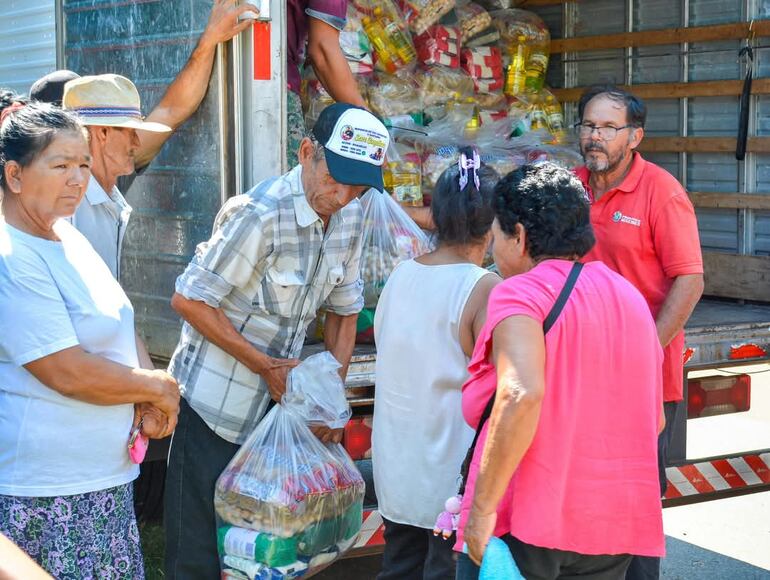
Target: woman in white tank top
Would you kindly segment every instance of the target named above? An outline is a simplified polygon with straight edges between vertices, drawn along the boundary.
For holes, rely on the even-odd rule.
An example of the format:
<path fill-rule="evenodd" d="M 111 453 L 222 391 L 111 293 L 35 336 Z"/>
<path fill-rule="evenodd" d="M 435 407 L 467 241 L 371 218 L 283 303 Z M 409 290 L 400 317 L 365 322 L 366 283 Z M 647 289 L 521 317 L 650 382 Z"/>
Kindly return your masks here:
<path fill-rule="evenodd" d="M 459 163 L 443 172 L 434 191 L 431 211 L 436 227 L 437 249 L 415 260 L 405 261 L 393 271 L 380 297 L 374 323 L 377 351 L 375 399 L 372 446 L 375 487 L 380 512 L 385 522 L 385 552 L 379 580 L 454 579 L 453 538 L 434 537 L 433 526 L 447 498 L 456 494 L 460 467 L 474 434 L 464 421 L 461 410 L 461 388 L 467 377 L 467 366 L 477 335 L 485 320 L 488 294 L 501 279 L 480 267 L 489 246 L 493 219 L 492 194 L 497 177 L 493 170 L 481 165 L 477 154 L 469 149 L 463 151 Z"/>

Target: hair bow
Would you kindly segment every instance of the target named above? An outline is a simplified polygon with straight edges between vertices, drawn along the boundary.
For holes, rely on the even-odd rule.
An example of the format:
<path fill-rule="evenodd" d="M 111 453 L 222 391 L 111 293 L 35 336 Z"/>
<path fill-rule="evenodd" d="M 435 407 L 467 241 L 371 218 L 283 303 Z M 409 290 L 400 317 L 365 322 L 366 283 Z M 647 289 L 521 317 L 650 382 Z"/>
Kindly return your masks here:
<path fill-rule="evenodd" d="M 473 180 L 477 190 L 480 189 L 480 181 L 478 171 L 481 166 L 481 161 L 478 152 L 474 150 L 472 158 L 468 158 L 465 153 L 461 153 L 458 163 L 459 171 L 459 186 L 461 191 L 463 191 L 469 182 L 469 169 L 473 174 Z"/>

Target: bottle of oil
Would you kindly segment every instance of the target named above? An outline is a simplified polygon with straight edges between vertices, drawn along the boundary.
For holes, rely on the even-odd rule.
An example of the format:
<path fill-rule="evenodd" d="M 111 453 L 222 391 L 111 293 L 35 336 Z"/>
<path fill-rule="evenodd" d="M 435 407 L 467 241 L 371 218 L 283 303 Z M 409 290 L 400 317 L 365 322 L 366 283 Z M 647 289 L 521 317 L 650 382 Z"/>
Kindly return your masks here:
<path fill-rule="evenodd" d="M 533 102 L 530 114 L 530 127 L 531 131 L 542 130 L 550 131 L 547 116 L 543 103 L 539 98 Z"/>
<path fill-rule="evenodd" d="M 544 104 L 544 109 L 547 119 L 549 129 L 554 138 L 557 143 L 563 142 L 565 136 L 564 119 L 561 106 L 554 95 L 547 95 Z"/>
<path fill-rule="evenodd" d="M 388 34 L 384 29 L 379 19 L 366 16 L 362 18 L 362 24 L 367 35 L 377 55 L 380 64 L 387 73 L 391 74 L 395 73 L 398 67 L 399 57 L 391 45 Z"/>
<path fill-rule="evenodd" d="M 520 35 L 517 39 L 517 44 L 511 47 L 511 62 L 507 67 L 504 89 L 505 95 L 514 97 L 524 92 L 527 78 L 527 55 L 526 36 Z"/>
<path fill-rule="evenodd" d="M 541 90 L 544 84 L 549 60 L 549 45 L 541 43 L 536 44 L 532 43 L 527 60 L 526 75 L 526 88 L 528 91 L 537 92 Z"/>
<path fill-rule="evenodd" d="M 411 161 L 402 161 L 398 162 L 388 162 L 387 167 L 383 173 L 383 177 L 385 188 L 394 194 L 398 202 L 405 205 L 414 206 L 423 206 L 423 199 L 421 186 L 422 178 L 419 164 Z"/>
<path fill-rule="evenodd" d="M 397 22 L 391 20 L 386 16 L 381 7 L 377 6 L 374 10 L 374 16 L 380 23 L 380 25 L 385 32 L 388 38 L 388 43 L 392 48 L 404 67 L 415 60 L 417 56 L 414 48 L 410 40 L 405 34 Z"/>

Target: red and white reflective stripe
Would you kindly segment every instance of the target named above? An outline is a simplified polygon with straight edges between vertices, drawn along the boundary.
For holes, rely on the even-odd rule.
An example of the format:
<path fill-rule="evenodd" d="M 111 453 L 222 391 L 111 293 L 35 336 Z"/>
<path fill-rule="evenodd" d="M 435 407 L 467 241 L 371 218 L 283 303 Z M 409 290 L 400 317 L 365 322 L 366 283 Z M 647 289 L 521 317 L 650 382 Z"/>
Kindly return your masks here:
<path fill-rule="evenodd" d="M 384 526 L 382 518 L 378 511 L 372 511 L 364 512 L 364 518 L 362 526 L 355 544 L 352 549 L 362 548 L 371 546 L 384 545 Z"/>
<path fill-rule="evenodd" d="M 758 455 L 750 455 L 700 462 L 666 469 L 667 477 L 669 484 L 665 495 L 665 499 L 672 499 L 770 483 L 770 453 L 763 453 Z"/>

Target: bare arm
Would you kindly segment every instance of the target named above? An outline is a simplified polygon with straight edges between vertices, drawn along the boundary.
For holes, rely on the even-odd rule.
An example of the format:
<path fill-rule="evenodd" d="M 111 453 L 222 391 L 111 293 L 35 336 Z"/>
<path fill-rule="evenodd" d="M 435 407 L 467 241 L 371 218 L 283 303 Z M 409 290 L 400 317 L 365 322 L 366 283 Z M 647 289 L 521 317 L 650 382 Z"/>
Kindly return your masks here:
<path fill-rule="evenodd" d="M 400 206 L 418 226 L 422 229 L 430 231 L 434 231 L 436 229 L 432 214 L 430 207 L 424 207 L 404 206 Z"/>
<path fill-rule="evenodd" d="M 149 403 L 164 413 L 168 418 L 167 435 L 175 428 L 179 402 L 179 390 L 176 381 L 164 371 L 156 370 L 133 369 L 102 357 L 88 353 L 79 346 L 74 346 L 57 352 L 28 363 L 23 366 L 42 383 L 66 397 L 97 405 L 109 405 Z"/>
<path fill-rule="evenodd" d="M 188 299 L 176 292 L 171 299 L 171 307 L 208 340 L 232 356 L 252 371 L 262 376 L 267 384 L 271 397 L 278 403 L 286 388 L 286 380 L 289 370 L 300 362 L 296 359 L 280 359 L 271 357 L 258 350 L 237 331 L 221 309 L 212 307 L 200 301 Z"/>
<path fill-rule="evenodd" d="M 702 273 L 701 274 L 685 275 L 676 277 L 658 314 L 656 321 L 657 332 L 662 346 L 666 347 L 684 327 L 704 290 L 704 281 Z"/>
<path fill-rule="evenodd" d="M 503 321 L 495 328 L 493 353 L 498 379 L 496 400 L 491 416 L 470 514 L 465 531 L 465 537 L 471 559 L 480 565 L 483 554 L 495 527 L 497 507 L 514 473 L 532 442 L 537 428 L 545 387 L 545 347 L 542 325 L 533 319 L 523 316 L 514 316 Z"/>
<path fill-rule="evenodd" d="M 324 340 L 326 348 L 337 360 L 342 366 L 339 373 L 344 382 L 348 368 L 355 344 L 356 329 L 358 314 L 342 316 L 332 312 L 327 312 L 324 327 Z"/>
<path fill-rule="evenodd" d="M 366 107 L 366 103 L 361 96 L 352 73 L 339 44 L 339 31 L 332 26 L 315 17 L 309 17 L 308 42 L 308 56 L 311 61 L 314 72 L 328 93 L 335 101 L 348 103 L 362 107 Z"/>
<path fill-rule="evenodd" d="M 144 342 L 141 338 L 135 331 L 136 345 L 140 368 L 152 370 L 155 368 L 148 351 Z"/>
<path fill-rule="evenodd" d="M 207 91 L 216 52 L 217 44 L 229 40 L 251 25 L 252 20 L 238 21 L 239 16 L 247 12 L 258 14 L 258 9 L 252 4 L 239 4 L 234 0 L 215 0 L 207 25 L 186 64 L 166 91 L 162 99 L 147 117 L 148 121 L 158 122 L 169 126 L 174 130 L 183 123 L 197 110 Z M 156 133 L 145 131 L 139 131 L 140 145 L 135 157 L 136 168 L 140 168 L 149 164 L 172 133 Z"/>
<path fill-rule="evenodd" d="M 52 577 L 41 568 L 24 552 L 4 535 L 0 533 L 0 580 L 52 580 Z"/>
<path fill-rule="evenodd" d="M 487 317 L 487 307 L 490 293 L 494 287 L 502 281 L 498 275 L 491 272 L 479 280 L 466 303 L 461 320 L 461 330 L 460 337 L 461 345 L 467 357 L 471 357 L 478 337 Z"/>

